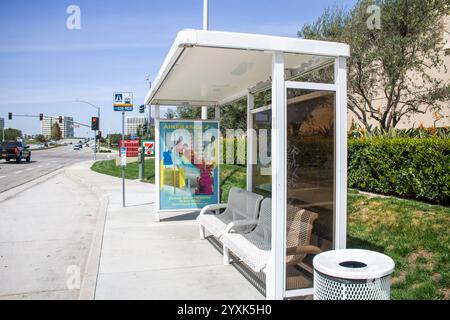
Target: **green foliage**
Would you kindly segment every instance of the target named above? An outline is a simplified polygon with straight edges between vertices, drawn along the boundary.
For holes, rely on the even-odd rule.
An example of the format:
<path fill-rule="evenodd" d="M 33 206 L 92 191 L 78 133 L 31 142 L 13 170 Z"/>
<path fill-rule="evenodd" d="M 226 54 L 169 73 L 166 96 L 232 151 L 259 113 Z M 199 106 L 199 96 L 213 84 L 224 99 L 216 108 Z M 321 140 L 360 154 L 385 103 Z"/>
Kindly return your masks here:
<path fill-rule="evenodd" d="M 450 201 L 450 139 L 434 138 L 419 139 L 415 138 L 374 138 L 370 139 L 350 140 L 348 151 L 348 187 L 384 194 L 429 201 L 449 205 Z"/>
<path fill-rule="evenodd" d="M 450 9 L 450 1 L 443 0 L 359 0 L 353 9 L 346 11 L 336 5 L 327 9 L 314 23 L 304 25 L 298 34 L 302 38 L 343 42 L 351 46 L 351 56 L 348 62 L 348 107 L 368 130 L 370 122 L 375 120 L 383 130 L 395 128 L 402 118 L 412 115 L 442 108 L 441 102 L 450 100 L 450 85 L 442 79 L 431 75 L 430 70 L 434 70 L 433 73 L 446 72 L 442 53 L 444 28 L 443 22 Z M 368 23 L 371 17 L 367 10 L 372 4 L 379 5 L 381 29 L 369 28 Z M 375 104 L 373 98 L 381 98 Z"/>
<path fill-rule="evenodd" d="M 220 175 L 220 190 L 221 202 L 226 203 L 228 202 L 229 191 L 232 187 L 236 187 L 246 189 L 246 167 L 241 166 L 221 164 L 219 169 Z"/>
<path fill-rule="evenodd" d="M 47 140 L 45 136 L 41 134 L 39 134 L 35 136 L 35 141 L 39 143 L 45 143 Z"/>
<path fill-rule="evenodd" d="M 54 123 L 52 126 L 51 131 L 51 139 L 56 141 L 61 140 L 62 136 L 62 133 L 60 127 L 58 123 Z"/>
<path fill-rule="evenodd" d="M 22 131 L 17 129 L 9 128 L 5 129 L 4 130 L 5 139 L 6 141 L 11 140 L 15 140 L 22 137 Z M 3 138 L 1 135 L 3 134 L 3 130 L 0 130 L 0 134 L 1 138 Z"/>
<path fill-rule="evenodd" d="M 223 135 L 227 129 L 241 129 L 245 131 L 247 130 L 247 110 L 247 106 L 246 99 L 243 99 L 228 105 L 221 106 L 220 111 L 220 128 Z M 176 114 L 177 118 L 182 119 L 201 119 L 201 108 L 199 107 L 181 106 L 176 108 Z M 214 108 L 210 107 L 208 109 L 208 119 L 215 119 L 215 112 Z"/>
<path fill-rule="evenodd" d="M 118 133 L 114 134 L 109 134 L 107 135 L 107 139 L 109 142 L 109 147 L 113 146 L 111 145 L 119 146 L 120 141 L 122 136 Z"/>

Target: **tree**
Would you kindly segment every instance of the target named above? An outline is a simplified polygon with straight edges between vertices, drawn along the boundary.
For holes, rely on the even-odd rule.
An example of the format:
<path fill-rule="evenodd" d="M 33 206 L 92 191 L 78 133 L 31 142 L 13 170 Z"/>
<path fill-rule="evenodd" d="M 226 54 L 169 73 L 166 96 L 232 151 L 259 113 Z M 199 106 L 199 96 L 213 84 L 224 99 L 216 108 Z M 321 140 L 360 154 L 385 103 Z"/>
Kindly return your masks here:
<path fill-rule="evenodd" d="M 47 140 L 45 136 L 41 134 L 39 134 L 35 136 L 35 141 L 39 143 L 45 143 Z"/>
<path fill-rule="evenodd" d="M 165 118 L 170 119 L 174 119 L 176 117 L 176 113 L 172 110 L 170 109 L 166 112 L 165 117 Z"/>
<path fill-rule="evenodd" d="M 51 133 L 51 139 L 56 141 L 61 140 L 62 136 L 62 133 L 60 127 L 58 123 L 54 123 L 52 126 Z"/>
<path fill-rule="evenodd" d="M 5 141 L 12 140 L 10 141 L 15 140 L 22 137 L 22 131 L 17 129 L 9 128 L 6 129 L 4 129 Z M 4 130 L 0 130 L 0 134 L 2 135 L 3 134 L 2 131 Z M 3 140 L 3 135 L 2 138 Z"/>
<path fill-rule="evenodd" d="M 115 133 L 117 134 L 109 134 L 107 135 L 107 139 L 109 142 L 109 147 L 114 146 L 118 146 L 121 139 L 121 134 L 119 133 Z"/>
<path fill-rule="evenodd" d="M 314 23 L 304 25 L 298 33 L 300 37 L 311 39 L 337 41 L 348 43 L 351 48 L 351 57 L 348 62 L 348 107 L 366 128 L 370 130 L 370 120 L 376 121 L 383 130 L 395 128 L 402 118 L 419 113 L 423 114 L 430 110 L 438 110 L 442 108 L 441 102 L 450 100 L 450 84 L 430 75 L 431 70 L 442 72 L 446 71 L 443 61 L 443 42 L 444 19 L 450 8 L 449 0 L 360 0 L 353 9 L 347 12 L 337 6 L 330 7 Z M 378 5 L 381 13 L 380 17 L 381 29 L 369 28 L 368 21 L 371 14 L 367 13 L 369 5 Z"/>
<path fill-rule="evenodd" d="M 246 121 L 247 114 L 246 107 L 247 109 L 246 99 L 243 99 L 228 105 L 220 106 L 220 127 L 223 134 L 225 134 L 226 129 L 241 129 L 245 132 L 247 130 Z M 181 119 L 201 119 L 201 108 L 199 107 L 181 106 L 176 108 L 176 113 L 177 117 Z M 215 119 L 215 111 L 213 107 L 208 107 L 208 119 Z"/>

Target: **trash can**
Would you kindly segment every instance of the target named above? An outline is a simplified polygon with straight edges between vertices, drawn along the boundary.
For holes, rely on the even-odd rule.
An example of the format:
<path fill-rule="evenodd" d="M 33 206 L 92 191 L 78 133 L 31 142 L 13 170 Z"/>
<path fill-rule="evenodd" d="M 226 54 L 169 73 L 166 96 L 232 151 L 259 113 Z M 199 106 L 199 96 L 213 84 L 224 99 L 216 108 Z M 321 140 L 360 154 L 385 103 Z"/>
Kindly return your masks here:
<path fill-rule="evenodd" d="M 314 300 L 390 300 L 390 277 L 394 270 L 395 264 L 391 258 L 383 254 L 367 250 L 355 249 L 344 249 L 328 251 L 316 255 L 313 261 L 314 273 Z"/>

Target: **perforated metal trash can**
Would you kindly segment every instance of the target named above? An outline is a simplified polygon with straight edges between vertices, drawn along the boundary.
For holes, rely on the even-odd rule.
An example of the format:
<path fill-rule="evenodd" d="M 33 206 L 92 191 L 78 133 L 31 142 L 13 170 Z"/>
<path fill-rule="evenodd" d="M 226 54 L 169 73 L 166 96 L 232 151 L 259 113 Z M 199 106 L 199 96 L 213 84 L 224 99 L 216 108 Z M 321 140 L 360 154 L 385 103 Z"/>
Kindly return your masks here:
<path fill-rule="evenodd" d="M 324 252 L 315 256 L 313 261 L 314 271 L 314 300 L 390 300 L 390 276 L 394 270 L 395 264 L 391 258 L 381 253 L 366 250 L 354 249 L 346 249 L 342 250 L 335 250 Z"/>

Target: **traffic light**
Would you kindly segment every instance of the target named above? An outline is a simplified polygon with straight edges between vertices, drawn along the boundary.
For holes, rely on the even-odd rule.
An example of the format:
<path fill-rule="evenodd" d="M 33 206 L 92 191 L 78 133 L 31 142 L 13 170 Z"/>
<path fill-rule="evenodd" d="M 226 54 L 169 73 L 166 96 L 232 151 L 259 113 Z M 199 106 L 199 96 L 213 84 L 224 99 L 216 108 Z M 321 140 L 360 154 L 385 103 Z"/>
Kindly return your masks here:
<path fill-rule="evenodd" d="M 12 120 L 12 112 L 9 112 L 8 115 L 8 119 L 11 120 Z"/>
<path fill-rule="evenodd" d="M 39 116 L 40 121 L 43 121 L 43 115 L 41 112 Z"/>
<path fill-rule="evenodd" d="M 60 115 L 58 120 L 61 125 L 62 122 L 62 115 L 61 117 Z"/>
<path fill-rule="evenodd" d="M 97 140 L 101 140 L 102 138 L 102 132 L 100 131 L 98 131 L 98 133 L 96 137 Z"/>
<path fill-rule="evenodd" d="M 145 105 L 141 105 L 139 108 L 139 113 L 144 113 L 145 111 Z"/>
<path fill-rule="evenodd" d="M 91 129 L 95 131 L 98 130 L 99 130 L 99 118 L 97 117 L 92 117 L 91 120 Z"/>
<path fill-rule="evenodd" d="M 143 126 L 143 131 L 146 132 L 148 128 L 148 127 L 147 123 L 144 123 Z"/>

